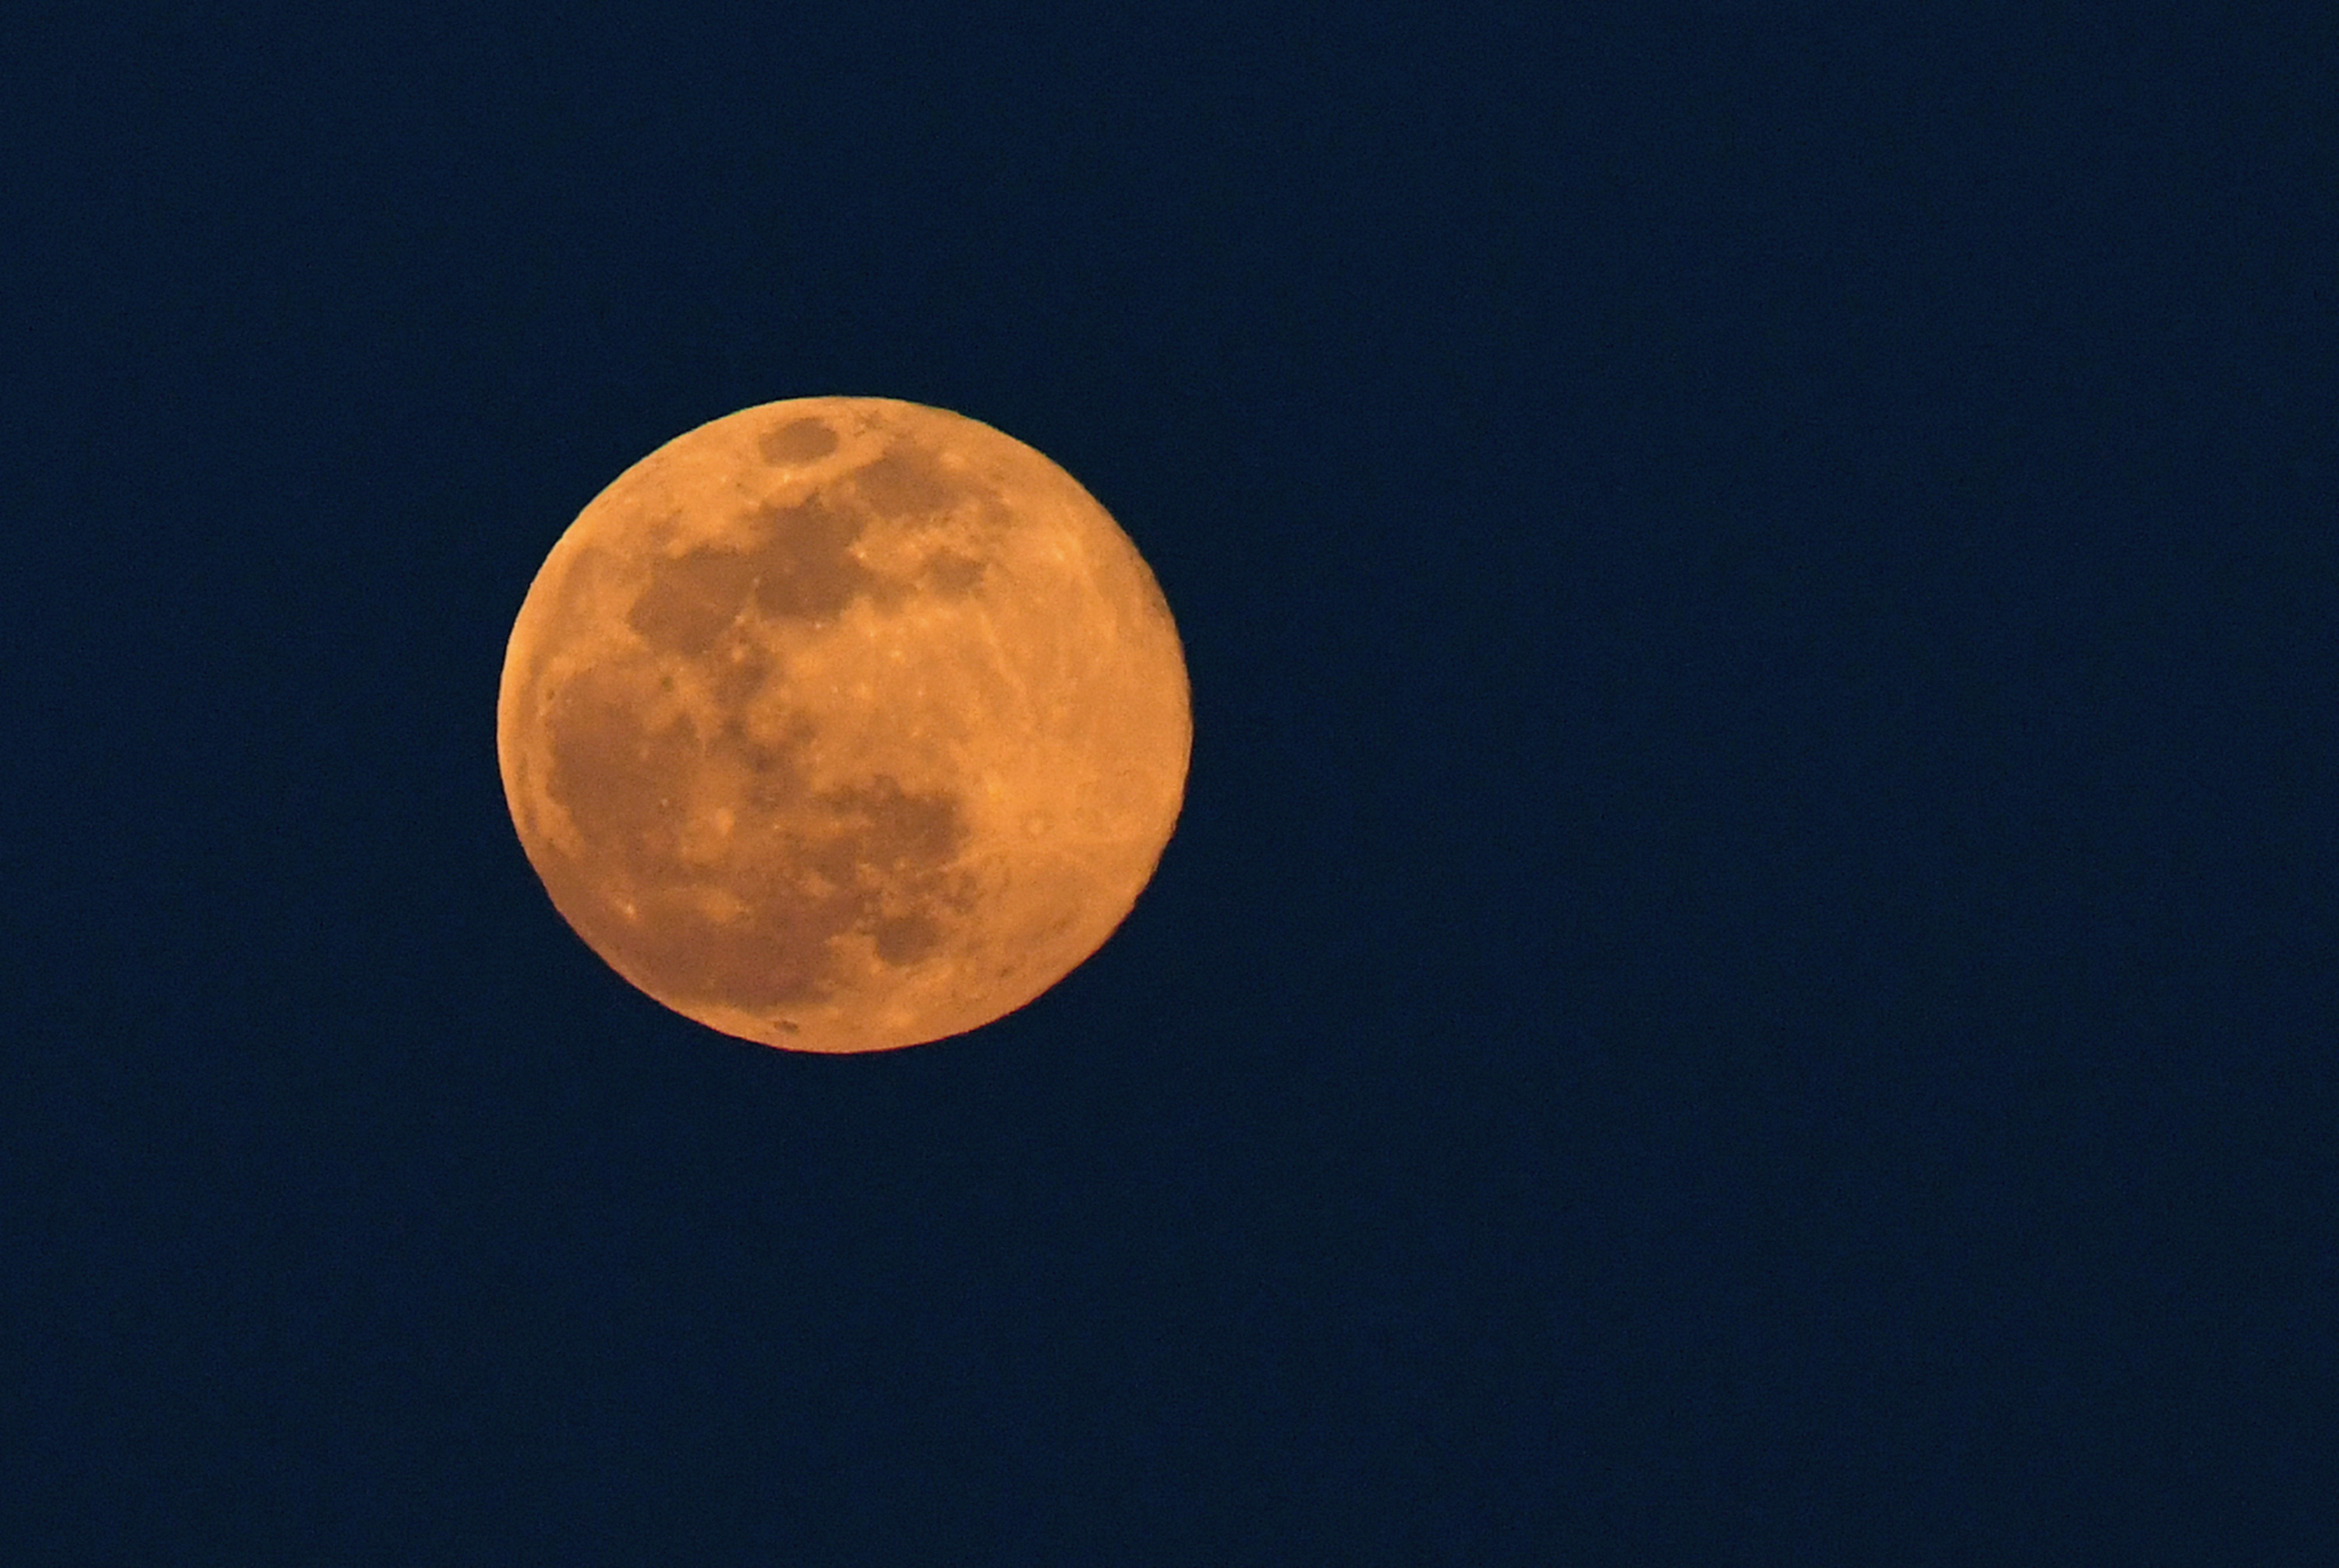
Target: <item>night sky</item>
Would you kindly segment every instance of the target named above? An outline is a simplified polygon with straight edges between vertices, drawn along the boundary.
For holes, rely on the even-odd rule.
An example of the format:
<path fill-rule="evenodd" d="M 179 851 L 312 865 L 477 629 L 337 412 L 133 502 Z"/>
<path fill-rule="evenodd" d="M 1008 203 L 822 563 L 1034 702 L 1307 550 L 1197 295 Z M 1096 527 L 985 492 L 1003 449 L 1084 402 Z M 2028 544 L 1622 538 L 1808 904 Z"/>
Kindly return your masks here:
<path fill-rule="evenodd" d="M 13 1563 L 2329 1563 L 2339 1513 L 2339 32 L 2324 5 L 2216 10 L 1817 5 L 1091 7 L 1084 17 L 929 7 L 346 7 L 32 5 L 13 15 L 0 76 L 0 1559 Z M 1100 953 L 1029 1009 L 951 1042 L 857 1059 L 785 1053 L 710 1033 L 632 991 L 561 922 L 519 849 L 498 776 L 493 712 L 506 636 L 545 552 L 602 486 L 671 436 L 748 404 L 831 392 L 911 399 L 984 419 L 1061 463 L 1137 540 L 1180 623 L 1197 725 L 1187 808 L 1151 887 Z"/>

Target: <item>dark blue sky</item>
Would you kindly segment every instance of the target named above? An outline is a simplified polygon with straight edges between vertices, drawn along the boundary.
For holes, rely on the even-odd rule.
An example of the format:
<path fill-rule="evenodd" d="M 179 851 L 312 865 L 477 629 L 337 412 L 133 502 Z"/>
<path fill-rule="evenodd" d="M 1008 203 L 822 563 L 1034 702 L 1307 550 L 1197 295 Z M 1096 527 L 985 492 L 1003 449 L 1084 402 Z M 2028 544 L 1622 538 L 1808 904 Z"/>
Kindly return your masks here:
<path fill-rule="evenodd" d="M 5 869 L 0 1151 L 0 1555 L 14 1563 L 1921 1563 L 2326 1560 L 2339 1449 L 2338 746 L 2339 42 L 2319 6 L 2262 8 L 2245 30 L 2130 12 L 1719 5 L 1426 14 L 1143 8 L 1136 19 L 642 6 L 328 20 L 314 6 L 35 8 L 9 41 L 0 205 Z M 492 725 L 503 638 L 550 542 L 603 484 L 666 438 L 749 403 L 832 391 L 911 399 L 982 418 L 1055 458 L 1110 508 L 1152 562 L 1187 639 L 1197 725 L 1188 809 L 1154 885 L 1109 947 L 1038 1004 L 973 1037 L 873 1059 L 804 1058 L 713 1036 L 628 991 L 553 913 L 504 814 Z"/>

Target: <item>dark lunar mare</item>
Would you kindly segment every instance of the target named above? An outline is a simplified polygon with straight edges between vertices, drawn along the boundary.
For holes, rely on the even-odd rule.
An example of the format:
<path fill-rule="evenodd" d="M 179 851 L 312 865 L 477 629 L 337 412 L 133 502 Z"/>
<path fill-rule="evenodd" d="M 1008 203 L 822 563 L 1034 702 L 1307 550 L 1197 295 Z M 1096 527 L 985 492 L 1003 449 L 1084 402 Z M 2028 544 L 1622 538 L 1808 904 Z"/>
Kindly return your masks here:
<path fill-rule="evenodd" d="M 926 454 L 904 447 L 888 451 L 851 475 L 847 486 L 756 513 L 753 549 L 701 548 L 659 561 L 627 611 L 627 624 L 647 647 L 644 658 L 585 670 L 554 696 L 548 720 L 552 775 L 546 784 L 588 845 L 587 863 L 621 869 L 620 882 L 566 862 L 544 869 L 556 902 L 591 945 L 656 994 L 758 1010 L 820 1001 L 835 990 L 836 939 L 863 934 L 886 964 L 912 964 L 938 948 L 946 932 L 932 911 L 964 913 L 972 908 L 972 877 L 952 869 L 970 835 L 962 809 L 950 794 L 905 792 L 891 775 L 817 794 L 807 787 L 795 755 L 812 731 L 804 719 L 777 745 L 751 742 L 735 715 L 702 738 L 684 717 L 654 731 L 642 723 L 660 654 L 687 659 L 715 673 L 716 703 L 734 716 L 772 676 L 772 659 L 742 620 L 749 607 L 766 618 L 829 622 L 860 596 L 888 603 L 913 590 L 869 572 L 852 553 L 875 511 L 888 516 L 945 511 L 963 491 Z M 685 864 L 678 788 L 712 761 L 735 762 L 752 781 L 724 862 L 704 870 Z M 794 461 L 822 454 L 835 438 L 820 421 L 797 421 L 765 437 L 765 455 Z M 921 574 L 952 591 L 970 591 L 981 579 L 981 563 L 943 550 Z M 737 921 L 713 915 L 697 896 L 708 889 L 739 900 L 750 912 Z"/>
<path fill-rule="evenodd" d="M 931 911 L 966 914 L 973 906 L 972 877 L 956 866 L 971 833 L 957 797 L 907 790 L 887 774 L 836 790 L 809 791 L 794 757 L 804 735 L 778 748 L 753 744 L 735 725 L 702 742 L 683 720 L 654 732 L 640 724 L 638 705 L 608 687 L 633 684 L 617 673 L 587 672 L 557 700 L 550 725 L 554 774 L 548 788 L 588 844 L 587 867 L 563 858 L 542 869 L 556 902 L 594 948 L 659 994 L 755 1009 L 816 1001 L 834 993 L 836 938 L 865 935 L 883 962 L 908 965 L 933 952 L 946 933 Z M 714 867 L 696 868 L 684 862 L 681 809 L 672 792 L 713 758 L 738 763 L 753 781 L 726 856 Z M 700 890 L 715 890 L 747 905 L 744 918 L 723 920 L 700 902 Z M 637 921 L 623 912 L 629 900 L 640 912 Z"/>

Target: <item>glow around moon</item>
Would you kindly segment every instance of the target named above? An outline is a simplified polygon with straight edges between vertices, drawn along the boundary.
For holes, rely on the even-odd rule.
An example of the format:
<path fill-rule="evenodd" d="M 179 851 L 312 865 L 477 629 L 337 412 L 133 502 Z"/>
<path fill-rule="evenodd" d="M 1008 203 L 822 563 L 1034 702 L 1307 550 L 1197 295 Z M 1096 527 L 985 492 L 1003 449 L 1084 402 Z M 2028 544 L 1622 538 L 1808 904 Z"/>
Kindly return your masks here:
<path fill-rule="evenodd" d="M 589 505 L 555 546 L 527 596 L 509 640 L 498 701 L 498 756 L 506 794 L 522 845 L 560 914 L 616 971 L 666 1006 L 727 1034 L 794 1050 L 855 1052 L 906 1046 L 976 1029 L 1036 999 L 1108 940 L 1150 878 L 1179 812 L 1191 739 L 1188 683 L 1178 634 L 1155 579 L 1127 536 L 1075 480 L 1039 453 L 982 423 L 920 404 L 824 397 L 752 407 L 680 436 L 629 469 Z"/>

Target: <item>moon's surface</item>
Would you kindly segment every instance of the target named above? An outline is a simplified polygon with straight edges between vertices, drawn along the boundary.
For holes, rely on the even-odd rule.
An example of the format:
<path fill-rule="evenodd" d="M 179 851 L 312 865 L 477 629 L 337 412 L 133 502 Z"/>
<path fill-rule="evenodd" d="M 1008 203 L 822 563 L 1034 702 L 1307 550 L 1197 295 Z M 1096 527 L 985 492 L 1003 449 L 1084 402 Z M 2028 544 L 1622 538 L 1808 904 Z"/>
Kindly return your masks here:
<path fill-rule="evenodd" d="M 1078 482 L 1041 454 L 981 422 L 930 407 L 881 399 L 816 397 L 749 408 L 679 436 L 627 470 L 589 504 L 557 543 L 528 593 L 510 637 L 499 690 L 498 746 L 505 794 L 524 849 L 561 916 L 625 979 L 667 1007 L 725 1033 L 792 1050 L 849 1053 L 908 1046 L 973 1030 L 1030 1002 L 1095 952 L 1124 919 L 1155 869 L 1181 805 L 1192 729 L 1180 639 L 1155 578 L 1125 533 Z"/>

